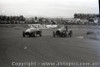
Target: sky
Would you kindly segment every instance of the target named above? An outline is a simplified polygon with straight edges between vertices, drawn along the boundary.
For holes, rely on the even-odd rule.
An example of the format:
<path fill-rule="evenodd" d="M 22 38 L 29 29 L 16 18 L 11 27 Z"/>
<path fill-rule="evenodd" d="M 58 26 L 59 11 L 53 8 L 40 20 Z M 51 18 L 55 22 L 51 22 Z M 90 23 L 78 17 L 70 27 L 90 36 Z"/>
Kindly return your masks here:
<path fill-rule="evenodd" d="M 99 14 L 98 0 L 0 0 L 0 15 L 6 15 L 10 16 L 17 15 L 15 16 L 22 15 L 26 17 L 38 16 L 43 17 L 74 17 L 72 16 L 76 13 L 88 13 L 93 14 L 91 13 L 95 14 Z"/>

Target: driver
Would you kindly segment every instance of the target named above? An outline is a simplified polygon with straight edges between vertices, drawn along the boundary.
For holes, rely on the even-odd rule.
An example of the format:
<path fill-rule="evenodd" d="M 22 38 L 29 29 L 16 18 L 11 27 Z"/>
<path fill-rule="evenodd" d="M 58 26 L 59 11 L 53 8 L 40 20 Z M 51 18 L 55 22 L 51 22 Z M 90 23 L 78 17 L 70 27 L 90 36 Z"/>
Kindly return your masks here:
<path fill-rule="evenodd" d="M 65 27 L 66 31 L 68 31 L 68 26 L 66 24 Z"/>

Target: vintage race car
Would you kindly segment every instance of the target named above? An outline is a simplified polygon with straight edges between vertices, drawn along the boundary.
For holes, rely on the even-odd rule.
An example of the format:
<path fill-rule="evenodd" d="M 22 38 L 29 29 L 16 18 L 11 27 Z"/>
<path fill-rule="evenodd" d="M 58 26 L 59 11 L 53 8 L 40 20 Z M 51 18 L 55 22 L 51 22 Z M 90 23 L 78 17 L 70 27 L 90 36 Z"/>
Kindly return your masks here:
<path fill-rule="evenodd" d="M 24 38 L 27 34 L 29 37 L 34 37 L 38 35 L 41 37 L 42 35 L 42 31 L 40 29 L 34 28 L 29 28 L 25 30 L 25 32 L 24 30 L 22 34 Z"/>
<path fill-rule="evenodd" d="M 53 37 L 59 36 L 62 37 L 72 37 L 73 32 L 71 31 L 73 30 L 66 30 L 65 28 L 61 28 L 59 29 L 58 29 L 54 31 L 53 32 Z"/>

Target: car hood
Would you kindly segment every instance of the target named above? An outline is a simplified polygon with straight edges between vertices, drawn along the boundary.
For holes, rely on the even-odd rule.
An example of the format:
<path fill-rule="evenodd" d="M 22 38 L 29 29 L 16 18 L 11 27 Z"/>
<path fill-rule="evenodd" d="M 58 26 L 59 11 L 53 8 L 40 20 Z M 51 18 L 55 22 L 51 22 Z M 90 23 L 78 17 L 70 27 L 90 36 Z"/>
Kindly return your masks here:
<path fill-rule="evenodd" d="M 56 30 L 60 31 L 65 31 L 67 29 L 63 29 L 62 30 L 61 28 Z"/>
<path fill-rule="evenodd" d="M 40 29 L 34 28 L 28 28 L 28 30 L 27 28 L 25 32 L 27 32 L 38 31 Z"/>

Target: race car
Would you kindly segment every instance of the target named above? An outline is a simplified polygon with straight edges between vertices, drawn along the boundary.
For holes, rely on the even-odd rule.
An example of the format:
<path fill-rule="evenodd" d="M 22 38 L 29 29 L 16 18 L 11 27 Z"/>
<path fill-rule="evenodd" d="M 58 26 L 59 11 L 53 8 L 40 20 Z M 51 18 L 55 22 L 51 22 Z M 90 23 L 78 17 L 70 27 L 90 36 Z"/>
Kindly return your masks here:
<path fill-rule="evenodd" d="M 59 28 L 61 29 L 57 29 L 56 31 L 53 31 L 53 37 L 59 36 L 62 37 L 72 37 L 73 32 L 71 31 L 73 30 L 67 30 L 64 28 Z"/>
<path fill-rule="evenodd" d="M 33 28 L 29 28 L 24 31 L 23 32 L 22 34 L 24 38 L 26 35 L 30 37 L 36 37 L 38 34 L 41 38 L 42 35 L 42 31 L 40 29 L 36 28 L 35 28 L 31 27 Z"/>

